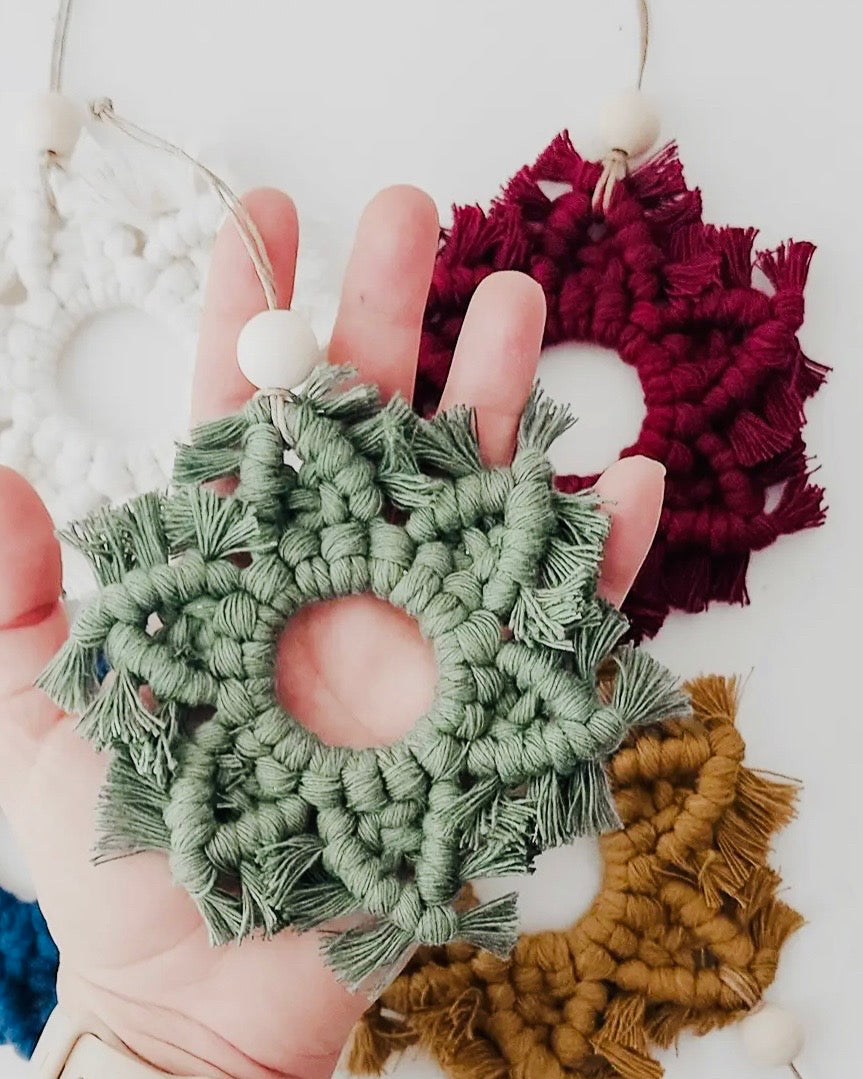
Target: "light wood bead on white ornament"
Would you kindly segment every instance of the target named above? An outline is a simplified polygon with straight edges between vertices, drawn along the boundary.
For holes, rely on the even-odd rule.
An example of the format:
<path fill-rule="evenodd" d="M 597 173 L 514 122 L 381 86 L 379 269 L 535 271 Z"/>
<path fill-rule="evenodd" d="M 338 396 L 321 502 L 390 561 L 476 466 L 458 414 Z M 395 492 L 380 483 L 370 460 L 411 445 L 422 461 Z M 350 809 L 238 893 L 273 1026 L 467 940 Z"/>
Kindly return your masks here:
<path fill-rule="evenodd" d="M 628 157 L 636 158 L 648 152 L 658 140 L 660 129 L 660 118 L 657 109 L 639 90 L 629 90 L 616 95 L 605 102 L 599 113 L 599 133 L 607 149 L 623 151 Z"/>
<path fill-rule="evenodd" d="M 289 309 L 277 309 L 261 312 L 248 321 L 240 332 L 237 343 L 237 362 L 244 376 L 259 389 L 293 389 L 305 381 L 321 360 L 321 350 L 309 323 L 300 313 Z"/>
<path fill-rule="evenodd" d="M 765 1004 L 743 1019 L 739 1027 L 740 1036 L 749 1059 L 757 1065 L 768 1067 L 787 1066 L 797 1059 L 804 1046 L 804 1034 L 802 1025 L 797 1017 L 787 1010 L 772 1004 Z"/>
<path fill-rule="evenodd" d="M 18 117 L 17 131 L 19 148 L 24 152 L 38 154 L 49 152 L 58 157 L 68 157 L 76 145 L 83 123 L 83 113 L 77 103 L 58 93 L 48 93 L 31 96 L 23 102 Z"/>

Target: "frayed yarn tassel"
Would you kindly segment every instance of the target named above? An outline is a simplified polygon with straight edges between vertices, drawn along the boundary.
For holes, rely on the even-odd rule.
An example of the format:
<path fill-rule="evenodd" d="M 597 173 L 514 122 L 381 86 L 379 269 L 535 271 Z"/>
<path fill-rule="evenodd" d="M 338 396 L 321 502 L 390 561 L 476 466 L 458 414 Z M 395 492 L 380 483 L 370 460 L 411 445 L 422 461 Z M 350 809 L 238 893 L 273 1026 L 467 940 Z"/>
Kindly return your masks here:
<path fill-rule="evenodd" d="M 98 689 L 97 666 L 100 654 L 99 648 L 85 647 L 71 637 L 61 648 L 36 681 L 36 685 L 61 707 L 68 712 L 75 713 L 85 709 Z"/>
<path fill-rule="evenodd" d="M 95 861 L 99 863 L 134 853 L 157 850 L 167 850 L 170 845 L 170 835 L 164 815 L 168 802 L 168 797 L 163 787 L 151 777 L 141 774 L 129 755 L 116 752 L 109 766 L 110 784 L 99 793 L 98 816 L 102 834 L 96 846 Z"/>
<path fill-rule="evenodd" d="M 789 480 L 786 484 L 776 508 L 769 518 L 780 534 L 791 534 L 804 529 L 819 527 L 826 520 L 825 489 L 817 484 L 810 484 L 805 477 L 799 480 Z"/>
<path fill-rule="evenodd" d="M 357 1028 L 350 1045 L 348 1064 L 349 1071 L 355 1074 L 380 1074 L 389 1058 L 395 1053 L 400 1052 L 417 1043 L 419 1039 L 417 1033 L 406 1030 L 399 1022 L 394 1023 L 382 1015 Z"/>
<path fill-rule="evenodd" d="M 602 764 L 597 761 L 584 763 L 574 774 L 564 779 L 551 772 L 540 777 L 530 785 L 529 794 L 535 805 L 536 819 L 536 838 L 540 847 L 545 849 L 571 842 L 578 836 L 596 836 L 618 827 L 620 823 Z"/>
<path fill-rule="evenodd" d="M 518 926 L 516 893 L 512 893 L 471 908 L 458 914 L 456 936 L 466 942 L 502 958 L 507 958 L 516 943 Z"/>
<path fill-rule="evenodd" d="M 664 1071 L 661 1065 L 650 1057 L 644 1028 L 646 1007 L 644 999 L 637 994 L 623 994 L 614 998 L 605 1012 L 603 1024 L 591 1041 L 593 1048 L 614 1070 L 621 1079 L 661 1079 Z"/>
<path fill-rule="evenodd" d="M 384 922 L 371 929 L 352 929 L 336 934 L 325 934 L 321 950 L 328 964 L 350 989 L 356 990 L 376 972 L 388 967 L 396 966 L 410 950 L 413 944 L 413 936 L 392 923 Z"/>

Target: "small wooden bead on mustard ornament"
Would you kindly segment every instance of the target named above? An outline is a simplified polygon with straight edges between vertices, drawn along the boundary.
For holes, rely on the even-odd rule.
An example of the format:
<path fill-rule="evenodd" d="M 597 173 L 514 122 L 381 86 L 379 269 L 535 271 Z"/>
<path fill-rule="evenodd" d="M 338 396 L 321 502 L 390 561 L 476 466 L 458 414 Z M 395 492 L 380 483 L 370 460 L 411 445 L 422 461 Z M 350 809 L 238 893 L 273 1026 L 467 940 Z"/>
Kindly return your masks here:
<path fill-rule="evenodd" d="M 804 1043 L 804 1035 L 802 1025 L 796 1016 L 788 1010 L 773 1004 L 766 1004 L 755 1010 L 742 1021 L 739 1029 L 742 1042 L 751 1061 L 758 1065 L 769 1067 L 789 1066 L 794 1062 L 802 1050 Z"/>
<path fill-rule="evenodd" d="M 621 151 L 629 157 L 637 158 L 648 152 L 657 141 L 660 131 L 660 118 L 657 108 L 638 90 L 628 90 L 609 98 L 601 108 L 598 120 L 599 133 L 608 149 Z"/>
<path fill-rule="evenodd" d="M 299 312 L 289 309 L 274 309 L 261 312 L 248 321 L 240 332 L 237 343 L 237 362 L 244 376 L 259 389 L 292 389 L 302 384 L 321 360 L 321 351 L 314 333 L 307 320 Z"/>

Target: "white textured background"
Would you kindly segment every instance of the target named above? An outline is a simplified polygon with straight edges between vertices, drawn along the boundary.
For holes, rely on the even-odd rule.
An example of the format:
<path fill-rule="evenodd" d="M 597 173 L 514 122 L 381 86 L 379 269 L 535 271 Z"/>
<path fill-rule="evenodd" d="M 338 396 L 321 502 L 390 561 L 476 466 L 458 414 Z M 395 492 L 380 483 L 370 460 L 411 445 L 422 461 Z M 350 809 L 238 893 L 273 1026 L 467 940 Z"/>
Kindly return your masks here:
<path fill-rule="evenodd" d="M 792 235 L 819 245 L 807 293 L 806 351 L 836 368 L 830 382 L 809 408 L 808 443 L 821 462 L 832 511 L 827 528 L 787 539 L 754 558 L 750 579 L 752 606 L 672 619 L 652 645 L 654 652 L 684 675 L 713 670 L 748 674 L 741 722 L 752 763 L 805 780 L 800 818 L 780 839 L 775 858 L 787 879 L 787 896 L 810 920 L 786 950 L 772 998 L 798 1010 L 808 1027 L 808 1044 L 800 1063 L 805 1079 L 857 1074 L 863 1054 L 859 1014 L 863 998 L 860 817 L 863 777 L 859 649 L 861 492 L 858 472 L 863 394 L 863 232 L 859 191 L 863 172 L 861 18 L 856 0 L 656 0 L 646 88 L 660 101 L 664 137 L 677 137 L 690 181 L 702 186 L 707 220 L 760 227 L 767 246 Z M 188 146 L 210 150 L 243 184 L 274 183 L 288 188 L 304 212 L 329 221 L 334 235 L 333 269 L 336 274 L 359 209 L 377 188 L 399 180 L 419 184 L 434 194 L 445 220 L 451 201 L 487 201 L 504 179 L 566 126 L 586 153 L 597 151 L 592 120 L 604 95 L 632 81 L 636 60 L 635 0 L 196 0 L 77 0 L 69 44 L 66 87 L 77 96 L 112 95 L 120 112 Z M 572 466 L 603 462 L 637 429 L 639 397 L 631 377 L 612 355 L 598 355 L 579 378 L 565 357 L 546 365 L 550 388 L 603 418 L 581 424 L 568 447 Z M 53 0 L 0 0 L 0 90 L 42 89 L 46 78 Z M 585 906 L 596 880 L 595 860 L 588 845 L 553 855 L 525 890 L 526 925 L 562 925 Z M 764 1074 L 744 1061 L 733 1031 L 683 1043 L 667 1060 L 669 1079 L 755 1079 Z M 429 1077 L 439 1074 L 427 1062 L 402 1063 L 396 1074 Z M 1 879 L 21 881 L 19 860 L 3 851 Z M 0 1076 L 17 1076 L 22 1070 L 10 1055 L 0 1057 Z M 152 408 L 166 388 L 150 385 Z M 0 185 L 5 159 L 0 138 Z"/>

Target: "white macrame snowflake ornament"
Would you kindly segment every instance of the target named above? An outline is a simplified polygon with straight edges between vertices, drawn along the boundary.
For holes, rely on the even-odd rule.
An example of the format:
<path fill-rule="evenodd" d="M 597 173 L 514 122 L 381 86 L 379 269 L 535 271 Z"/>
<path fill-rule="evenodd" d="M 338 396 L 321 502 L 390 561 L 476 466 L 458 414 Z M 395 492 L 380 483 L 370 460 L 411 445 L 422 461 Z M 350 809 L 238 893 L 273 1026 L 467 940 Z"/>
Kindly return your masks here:
<path fill-rule="evenodd" d="M 59 373 L 64 353 L 82 326 L 102 314 L 128 308 L 146 314 L 178 336 L 188 365 L 177 374 L 181 385 L 189 379 L 208 257 L 224 211 L 215 193 L 187 182 L 185 192 L 167 199 L 155 176 L 148 185 L 139 170 L 129 191 L 129 166 L 84 134 L 67 168 L 52 169 L 47 180 L 56 211 L 49 203 L 37 169 L 12 191 L 2 275 L 6 283 L 0 326 L 0 444 L 0 462 L 21 471 L 34 484 L 59 525 L 108 501 L 120 500 L 166 482 L 174 442 L 184 431 L 156 426 L 145 438 L 115 436 L 87 425 L 67 406 Z M 119 349 L 116 364 L 124 363 Z"/>
<path fill-rule="evenodd" d="M 217 194 L 173 159 L 138 155 L 133 159 L 83 132 L 69 163 L 48 173 L 51 207 L 44 182 L 35 166 L 0 203 L 0 463 L 20 471 L 35 485 L 58 526 L 91 513 L 95 508 L 167 485 L 176 443 L 185 433 L 187 424 L 171 419 L 179 410 L 169 409 L 142 433 L 132 426 L 118 434 L 87 422 L 69 404 L 60 375 L 64 355 L 82 327 L 102 315 L 129 309 L 145 314 L 179 340 L 183 362 L 159 394 L 188 396 L 206 273 L 215 236 L 225 214 Z M 332 290 L 325 288 L 319 231 L 305 229 L 295 306 L 317 311 L 316 328 L 324 340 L 332 324 Z M 66 593 L 76 597 L 84 585 L 74 565 L 66 564 Z M 124 364 L 122 348 L 111 361 Z"/>

